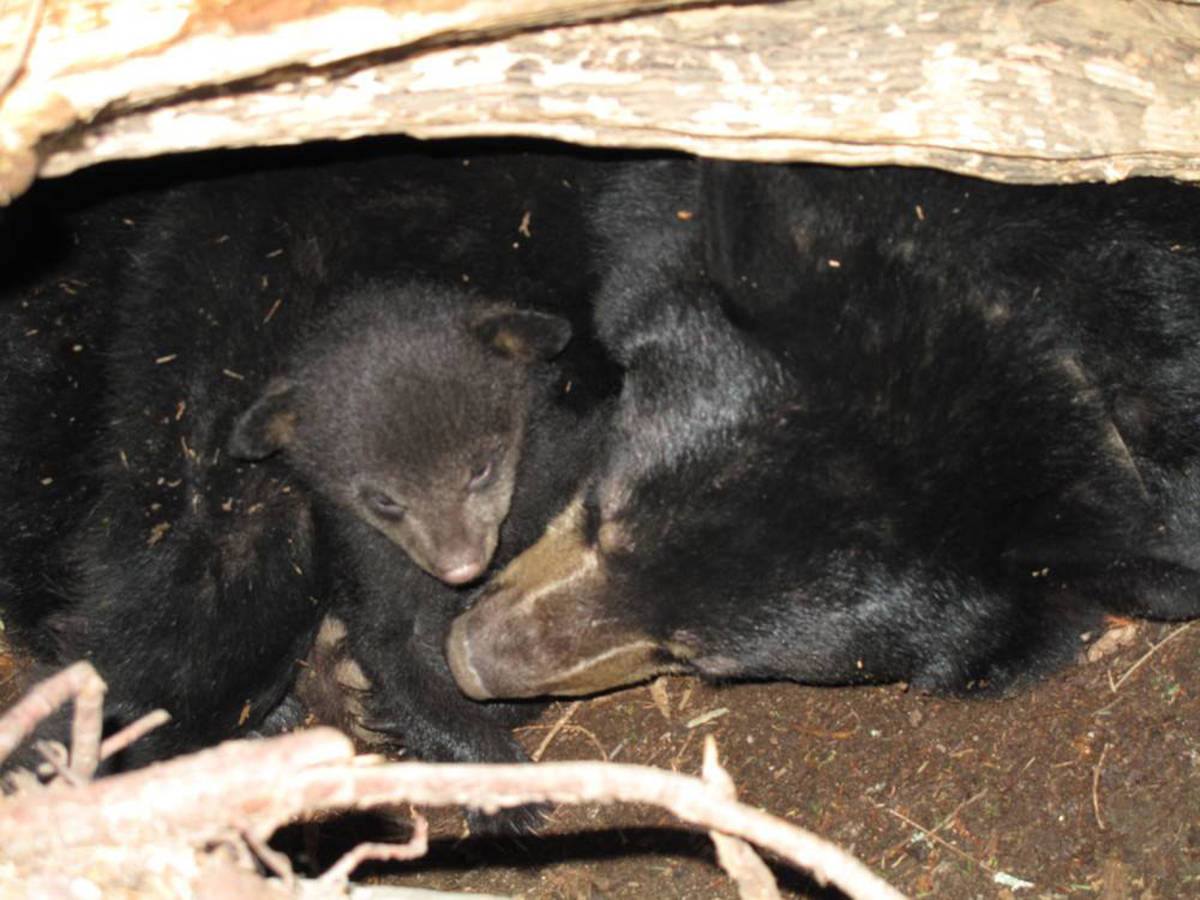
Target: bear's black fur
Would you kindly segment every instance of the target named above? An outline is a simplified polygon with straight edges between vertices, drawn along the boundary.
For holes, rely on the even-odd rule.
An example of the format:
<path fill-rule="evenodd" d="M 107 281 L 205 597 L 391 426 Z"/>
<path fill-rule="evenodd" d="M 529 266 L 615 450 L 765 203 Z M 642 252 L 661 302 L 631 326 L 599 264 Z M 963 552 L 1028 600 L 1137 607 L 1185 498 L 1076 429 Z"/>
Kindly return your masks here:
<path fill-rule="evenodd" d="M 71 222 L 79 245 L 61 265 L 83 267 L 72 304 L 53 317 L 56 339 L 78 349 L 49 362 L 47 377 L 58 384 L 41 391 L 24 354 L 9 352 L 0 362 L 25 429 L 21 442 L 4 446 L 7 473 L 1 486 L 6 534 L 27 531 L 38 552 L 30 555 L 16 542 L 5 539 L 3 612 L 10 638 L 49 668 L 89 657 L 109 683 L 107 715 L 114 728 L 159 705 L 176 718 L 127 752 L 130 764 L 218 740 L 255 721 L 283 696 L 278 686 L 307 647 L 303 617 L 311 616 L 313 535 L 307 501 L 276 473 L 247 471 L 220 457 L 230 414 L 222 383 L 235 383 L 263 341 L 245 322 L 252 314 L 232 265 L 247 247 L 221 245 L 228 259 L 205 257 L 214 235 L 193 217 L 172 234 L 154 210 L 171 207 L 171 199 L 111 200 Z M 42 291 L 10 293 L 3 306 L 7 317 L 25 308 L 49 316 L 60 263 L 49 268 Z M 209 265 L 224 268 L 235 287 L 223 304 Z M 193 225 L 200 243 L 176 260 L 167 259 Z M 60 409 L 66 404 L 87 429 L 64 431 Z M 67 728 L 64 714 L 44 732 L 60 738 Z M 50 496 L 39 496 L 29 488 L 31 474 Z M 193 294 L 180 288 L 193 277 L 199 285 Z M 126 223 L 127 233 L 118 235 L 114 222 Z"/>
<path fill-rule="evenodd" d="M 14 476 L 0 480 L 3 526 L 38 554 L 7 538 L 0 559 L 0 600 L 11 637 L 49 667 L 89 657 L 109 684 L 109 728 L 118 727 L 156 706 L 168 708 L 174 721 L 127 750 L 119 764 L 134 765 L 275 724 L 273 717 L 322 618 L 332 608 L 350 623 L 352 649 L 385 702 L 373 717 L 421 756 L 513 759 L 515 744 L 486 711 L 457 695 L 441 655 L 443 634 L 411 636 L 429 618 L 444 630 L 462 595 L 416 568 L 404 552 L 348 507 L 343 483 L 354 454 L 396 454 L 417 466 L 439 462 L 446 432 L 491 441 L 497 433 L 455 410 L 485 408 L 511 442 L 514 426 L 553 420 L 584 421 L 597 397 L 589 388 L 604 362 L 583 344 L 552 372 L 538 361 L 561 346 L 570 330 L 563 318 L 514 309 L 512 301 L 560 314 L 586 334 L 588 269 L 581 265 L 576 193 L 564 161 L 516 152 L 461 156 L 411 151 L 277 166 L 111 201 L 70 222 L 85 248 L 43 269 L 39 288 L 7 286 L 3 309 L 10 352 L 0 363 L 12 416 L 33 440 L 5 433 L 5 461 Z M 44 293 L 74 266 L 96 283 L 54 335 L 29 351 L 19 340 L 36 316 L 55 318 Z M 410 728 L 400 692 L 423 693 L 429 666 L 454 705 L 426 704 Z M 387 391 L 406 354 L 425 366 L 426 391 Z M 561 489 L 553 479 L 518 492 L 517 509 L 539 508 Z M 514 454 L 505 451 L 492 472 L 472 454 L 463 480 L 511 475 Z M 282 458 L 247 464 L 229 451 L 259 458 L 282 445 Z M 545 454 L 535 465 L 567 473 Z M 390 447 L 391 438 L 415 435 L 418 441 Z M 64 735 L 65 716 L 45 733 Z M 432 339 L 439 353 L 416 353 Z M 418 404 L 401 415 L 394 403 Z"/>
<path fill-rule="evenodd" d="M 475 698 L 588 693 L 674 669 L 716 678 L 789 679 L 817 684 L 899 680 L 936 690 L 996 689 L 1072 658 L 1109 611 L 1176 619 L 1200 614 L 1200 197 L 1193 187 L 1146 179 L 1113 186 L 1004 187 L 927 170 L 852 170 L 670 161 L 631 167 L 600 202 L 597 215 L 608 270 L 596 309 L 597 333 L 627 370 L 611 438 L 589 485 L 539 542 L 494 579 L 484 597 L 453 625 L 447 651 L 457 680 Z"/>

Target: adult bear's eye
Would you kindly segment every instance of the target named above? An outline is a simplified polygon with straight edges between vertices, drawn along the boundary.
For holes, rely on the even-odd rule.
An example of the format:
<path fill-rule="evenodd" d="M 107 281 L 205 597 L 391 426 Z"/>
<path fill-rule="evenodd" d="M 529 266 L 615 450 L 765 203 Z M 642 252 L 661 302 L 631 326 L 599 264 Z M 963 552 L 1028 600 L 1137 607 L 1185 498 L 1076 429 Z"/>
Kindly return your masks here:
<path fill-rule="evenodd" d="M 599 532 L 602 522 L 602 517 L 598 501 L 593 491 L 589 491 L 582 499 L 582 513 L 581 526 L 583 542 L 588 546 L 595 546 L 598 540 Z"/>
<path fill-rule="evenodd" d="M 390 495 L 383 491 L 371 488 L 365 488 L 360 491 L 360 498 L 366 507 L 379 517 L 395 521 L 402 520 L 406 511 L 406 507 Z"/>
<path fill-rule="evenodd" d="M 474 467 L 469 474 L 468 490 L 475 491 L 481 490 L 489 486 L 494 480 L 496 468 L 490 459 Z"/>

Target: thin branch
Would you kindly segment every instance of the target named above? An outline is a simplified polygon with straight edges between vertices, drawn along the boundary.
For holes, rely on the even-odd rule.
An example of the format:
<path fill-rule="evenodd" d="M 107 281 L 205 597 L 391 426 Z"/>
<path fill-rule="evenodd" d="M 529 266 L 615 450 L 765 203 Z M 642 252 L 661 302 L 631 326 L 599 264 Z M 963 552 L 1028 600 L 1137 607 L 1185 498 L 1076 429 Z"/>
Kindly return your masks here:
<path fill-rule="evenodd" d="M 375 843 L 361 843 L 345 854 L 317 880 L 323 886 L 343 887 L 348 881 L 351 874 L 362 862 L 370 860 L 383 861 L 406 861 L 423 857 L 428 851 L 428 824 L 425 818 L 419 814 L 415 814 L 412 837 L 405 844 Z"/>
<path fill-rule="evenodd" d="M 988 793 L 986 787 L 960 803 L 949 813 L 931 830 L 930 834 L 935 834 L 940 831 L 948 824 L 956 818 L 962 810 L 979 800 Z"/>
<path fill-rule="evenodd" d="M 87 779 L 78 778 L 70 767 L 68 751 L 60 742 L 49 740 L 35 740 L 32 746 L 43 759 L 43 763 L 36 767 L 38 775 L 52 781 L 52 777 L 60 777 L 68 784 L 75 786 L 86 783 Z"/>
<path fill-rule="evenodd" d="M 159 709 L 148 713 L 104 740 L 100 744 L 99 755 L 101 760 L 107 759 L 113 755 L 120 752 L 146 734 L 170 721 L 171 717 L 165 710 Z"/>
<path fill-rule="evenodd" d="M 72 772 L 77 780 L 85 781 L 91 779 L 99 765 L 103 724 L 103 700 L 107 688 L 104 681 L 93 671 L 93 677 L 87 678 L 75 693 L 73 707 L 70 762 Z"/>
<path fill-rule="evenodd" d="M 295 876 L 290 860 L 286 854 L 270 847 L 265 840 L 252 833 L 246 833 L 241 836 L 245 843 L 261 863 L 277 877 L 288 890 L 293 890 L 295 883 Z"/>
<path fill-rule="evenodd" d="M 1110 747 L 1110 743 L 1105 743 L 1096 765 L 1093 770 L 1092 789 L 1092 800 L 1094 813 L 1097 824 L 1100 830 L 1106 830 L 1106 826 L 1101 816 L 1099 798 L 1098 792 L 1100 776 L 1105 757 Z"/>
<path fill-rule="evenodd" d="M 714 844 L 717 854 L 718 863 L 738 887 L 739 897 L 743 900 L 780 900 L 780 895 L 774 878 L 767 866 L 744 840 L 710 829 L 709 834 Z M 719 763 L 715 739 L 710 733 L 705 739 L 702 768 L 702 780 L 718 795 L 729 800 L 736 800 L 736 789 L 730 776 Z"/>
<path fill-rule="evenodd" d="M 575 701 L 568 705 L 565 711 L 549 730 L 539 745 L 530 756 L 531 760 L 535 762 L 540 761 L 543 755 L 555 738 L 579 708 L 582 701 Z"/>
<path fill-rule="evenodd" d="M 1145 662 L 1164 645 L 1192 627 L 1195 622 L 1189 622 L 1173 630 L 1169 635 L 1153 646 L 1140 658 L 1110 687 L 1114 694 L 1132 674 Z"/>
<path fill-rule="evenodd" d="M 990 866 L 937 835 L 933 830 L 928 829 L 896 810 L 886 807 L 887 812 L 920 832 L 928 839 L 935 842 L 984 870 L 994 875 L 997 871 L 994 867 Z"/>
<path fill-rule="evenodd" d="M 96 689 L 97 682 L 102 692 L 104 684 L 89 662 L 78 662 L 34 686 L 0 717 L 0 761 L 6 760 L 34 730 L 40 722 L 55 712 L 60 706 L 87 691 Z"/>

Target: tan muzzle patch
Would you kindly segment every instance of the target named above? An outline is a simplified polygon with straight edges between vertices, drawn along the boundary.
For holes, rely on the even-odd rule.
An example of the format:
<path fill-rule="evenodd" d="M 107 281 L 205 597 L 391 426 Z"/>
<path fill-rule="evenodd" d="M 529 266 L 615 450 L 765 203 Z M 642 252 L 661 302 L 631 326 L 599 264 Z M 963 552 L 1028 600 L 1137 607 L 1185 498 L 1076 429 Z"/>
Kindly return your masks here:
<path fill-rule="evenodd" d="M 682 665 L 669 648 L 613 613 L 609 586 L 599 553 L 583 541 L 583 509 L 578 498 L 549 525 L 542 538 L 497 575 L 479 601 L 453 623 L 447 642 L 447 657 L 453 674 L 463 692 L 474 699 L 521 698 L 550 695 L 569 696 L 588 694 L 640 681 L 664 671 L 681 671 Z"/>

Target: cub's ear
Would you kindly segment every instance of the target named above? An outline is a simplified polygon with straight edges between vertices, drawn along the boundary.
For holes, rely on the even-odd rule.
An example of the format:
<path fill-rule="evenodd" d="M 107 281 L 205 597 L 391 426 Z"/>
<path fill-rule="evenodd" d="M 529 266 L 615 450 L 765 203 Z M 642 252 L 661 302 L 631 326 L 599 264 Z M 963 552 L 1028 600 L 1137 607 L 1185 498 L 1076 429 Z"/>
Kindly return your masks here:
<path fill-rule="evenodd" d="M 560 317 L 528 310 L 502 310 L 484 314 L 473 321 L 471 327 L 476 336 L 489 348 L 503 355 L 528 363 L 552 358 L 559 353 L 570 339 L 572 332 L 569 322 Z"/>
<path fill-rule="evenodd" d="M 270 381 L 262 395 L 244 412 L 236 419 L 227 447 L 228 452 L 237 459 L 260 460 L 288 445 L 293 440 L 297 416 L 295 408 L 295 383 L 288 379 L 276 378 Z"/>

